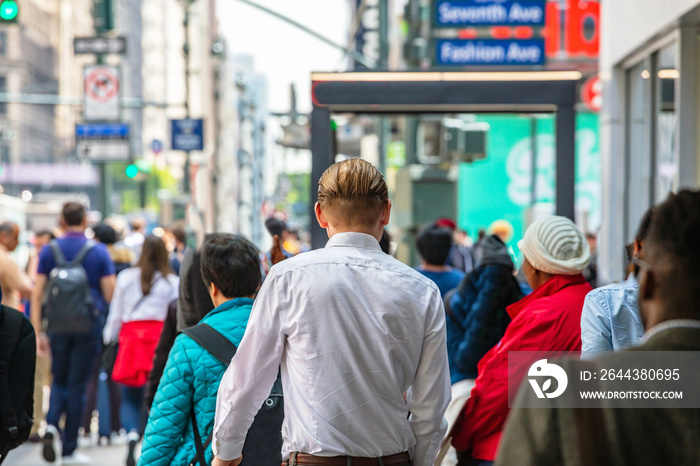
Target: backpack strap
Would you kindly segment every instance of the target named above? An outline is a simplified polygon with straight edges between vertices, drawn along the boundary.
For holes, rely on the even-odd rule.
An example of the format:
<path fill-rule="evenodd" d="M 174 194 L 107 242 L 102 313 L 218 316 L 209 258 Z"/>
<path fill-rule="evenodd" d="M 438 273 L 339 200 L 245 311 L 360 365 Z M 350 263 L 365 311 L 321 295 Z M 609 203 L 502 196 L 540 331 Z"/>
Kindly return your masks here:
<path fill-rule="evenodd" d="M 205 323 L 201 323 L 196 326 L 184 329 L 180 332 L 190 337 L 224 365 L 228 366 L 237 349 L 235 345 L 217 330 Z M 202 440 L 196 420 L 194 406 L 192 407 L 191 420 L 195 442 L 196 453 L 196 457 L 189 462 L 189 466 L 206 466 L 204 452 L 213 441 L 213 430 L 204 443 Z"/>
<path fill-rule="evenodd" d="M 94 240 L 88 240 L 81 248 L 76 255 L 72 261 L 66 265 L 70 266 L 74 266 L 82 263 L 84 259 L 89 252 L 96 244 Z"/>
<path fill-rule="evenodd" d="M 0 305 L 0 315 L 1 319 L 0 330 L 0 400 L 6 400 L 0 403 L 0 414 L 2 417 L 2 428 L 9 433 L 9 438 L 13 439 L 19 435 L 19 427 L 17 417 L 12 406 L 9 385 L 9 379 L 10 361 L 19 341 L 22 324 L 23 315 L 19 312 Z"/>
<path fill-rule="evenodd" d="M 61 268 L 65 267 L 67 263 L 64 255 L 57 240 L 52 240 L 49 244 L 50 248 L 56 264 L 56 266 Z"/>
<path fill-rule="evenodd" d="M 190 337 L 212 355 L 226 366 L 230 364 L 231 360 L 236 353 L 237 347 L 226 338 L 226 337 L 205 322 L 192 327 L 185 329 L 181 332 Z"/>

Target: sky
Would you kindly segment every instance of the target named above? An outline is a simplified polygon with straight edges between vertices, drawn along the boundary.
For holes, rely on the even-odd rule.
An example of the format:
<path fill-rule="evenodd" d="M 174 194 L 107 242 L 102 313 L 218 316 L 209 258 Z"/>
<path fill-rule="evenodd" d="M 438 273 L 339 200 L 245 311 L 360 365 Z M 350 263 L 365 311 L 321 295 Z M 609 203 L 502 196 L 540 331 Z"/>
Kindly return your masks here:
<path fill-rule="evenodd" d="M 267 77 L 268 87 L 268 110 L 275 112 L 289 111 L 289 88 L 292 81 L 296 85 L 298 109 L 304 112 L 311 111 L 310 84 L 311 71 L 341 71 L 347 69 L 347 62 L 342 52 L 322 42 L 310 35 L 268 14 L 236 0 L 218 0 L 219 32 L 226 40 L 229 54 L 249 54 L 254 56 L 256 70 Z M 287 16 L 338 43 L 347 45 L 350 19 L 350 2 L 346 0 L 255 0 L 260 4 Z"/>

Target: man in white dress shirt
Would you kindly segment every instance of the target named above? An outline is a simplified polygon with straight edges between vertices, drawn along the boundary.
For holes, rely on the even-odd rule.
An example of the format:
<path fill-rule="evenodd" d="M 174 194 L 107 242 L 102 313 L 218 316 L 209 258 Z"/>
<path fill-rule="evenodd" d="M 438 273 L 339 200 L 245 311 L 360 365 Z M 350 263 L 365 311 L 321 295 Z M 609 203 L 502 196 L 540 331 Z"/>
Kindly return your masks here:
<path fill-rule="evenodd" d="M 325 248 L 296 256 L 273 266 L 257 297 L 244 338 L 221 383 L 218 395 L 213 446 L 215 466 L 238 466 L 243 460 L 241 456 L 246 434 L 260 406 L 267 397 L 281 365 L 286 417 L 282 430 L 284 465 L 327 465 L 432 466 L 447 426 L 443 416 L 450 399 L 450 383 L 447 362 L 444 310 L 439 290 L 432 281 L 382 252 L 378 242 L 389 220 L 391 205 L 383 175 L 367 161 L 352 159 L 333 164 L 320 179 L 315 214 L 330 239 Z M 256 465 L 256 458 L 247 458 L 245 464 Z"/>

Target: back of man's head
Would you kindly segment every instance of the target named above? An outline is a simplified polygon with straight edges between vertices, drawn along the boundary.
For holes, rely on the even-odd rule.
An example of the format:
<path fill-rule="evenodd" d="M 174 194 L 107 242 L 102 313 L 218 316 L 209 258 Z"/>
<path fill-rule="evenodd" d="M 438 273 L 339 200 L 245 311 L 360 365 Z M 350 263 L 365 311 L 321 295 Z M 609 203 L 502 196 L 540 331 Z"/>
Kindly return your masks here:
<path fill-rule="evenodd" d="M 78 202 L 68 202 L 63 205 L 62 210 L 61 217 L 66 227 L 77 227 L 82 225 L 86 217 L 86 211 L 85 207 L 82 203 Z"/>
<path fill-rule="evenodd" d="M 177 243 L 182 244 L 187 244 L 187 234 L 184 226 L 180 224 L 177 224 L 171 228 L 171 232 Z"/>
<path fill-rule="evenodd" d="M 651 264 L 657 289 L 664 308 L 672 312 L 691 312 L 700 319 L 700 309 L 697 305 L 700 301 L 700 223 L 700 192 L 685 190 L 675 194 L 670 194 L 666 201 L 655 208 L 652 221 L 645 242 L 646 260 Z"/>
<path fill-rule="evenodd" d="M 229 234 L 218 233 L 210 235 L 202 247 L 201 258 L 201 270 L 203 281 L 208 287 L 213 283 L 227 299 L 254 295 L 257 290 L 262 278 L 260 266 L 259 251 L 251 242 L 240 236 Z"/>
<path fill-rule="evenodd" d="M 445 265 L 448 259 L 449 253 L 452 246 L 452 232 L 448 228 L 432 225 L 419 232 L 416 242 L 419 254 L 428 265 L 441 266 Z"/>
<path fill-rule="evenodd" d="M 370 163 L 357 157 L 332 164 L 324 173 L 318 183 L 318 201 L 323 212 L 330 222 L 339 225 L 351 225 L 372 226 L 377 223 L 381 215 L 382 210 L 388 202 L 388 189 L 383 175 Z"/>
<path fill-rule="evenodd" d="M 635 239 L 640 246 L 644 243 L 650 231 L 653 220 L 655 215 L 656 207 L 652 207 L 646 211 L 642 218 L 639 226 L 635 236 Z"/>

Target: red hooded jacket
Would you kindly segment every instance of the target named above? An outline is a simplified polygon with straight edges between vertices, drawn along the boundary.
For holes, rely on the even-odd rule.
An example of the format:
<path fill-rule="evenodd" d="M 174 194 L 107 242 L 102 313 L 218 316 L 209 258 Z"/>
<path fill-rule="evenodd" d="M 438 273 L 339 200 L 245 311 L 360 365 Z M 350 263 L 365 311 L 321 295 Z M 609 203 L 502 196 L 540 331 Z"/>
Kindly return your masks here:
<path fill-rule="evenodd" d="M 580 324 L 584 298 L 592 289 L 581 274 L 572 276 L 556 275 L 528 296 L 506 309 L 512 319 L 502 339 L 479 362 L 476 384 L 452 431 L 452 444 L 457 450 L 469 452 L 473 458 L 494 461 L 508 412 L 508 351 L 530 351 L 573 352 L 581 350 L 581 331 Z M 527 371 L 527 367 L 520 367 L 515 376 L 518 386 Z"/>

